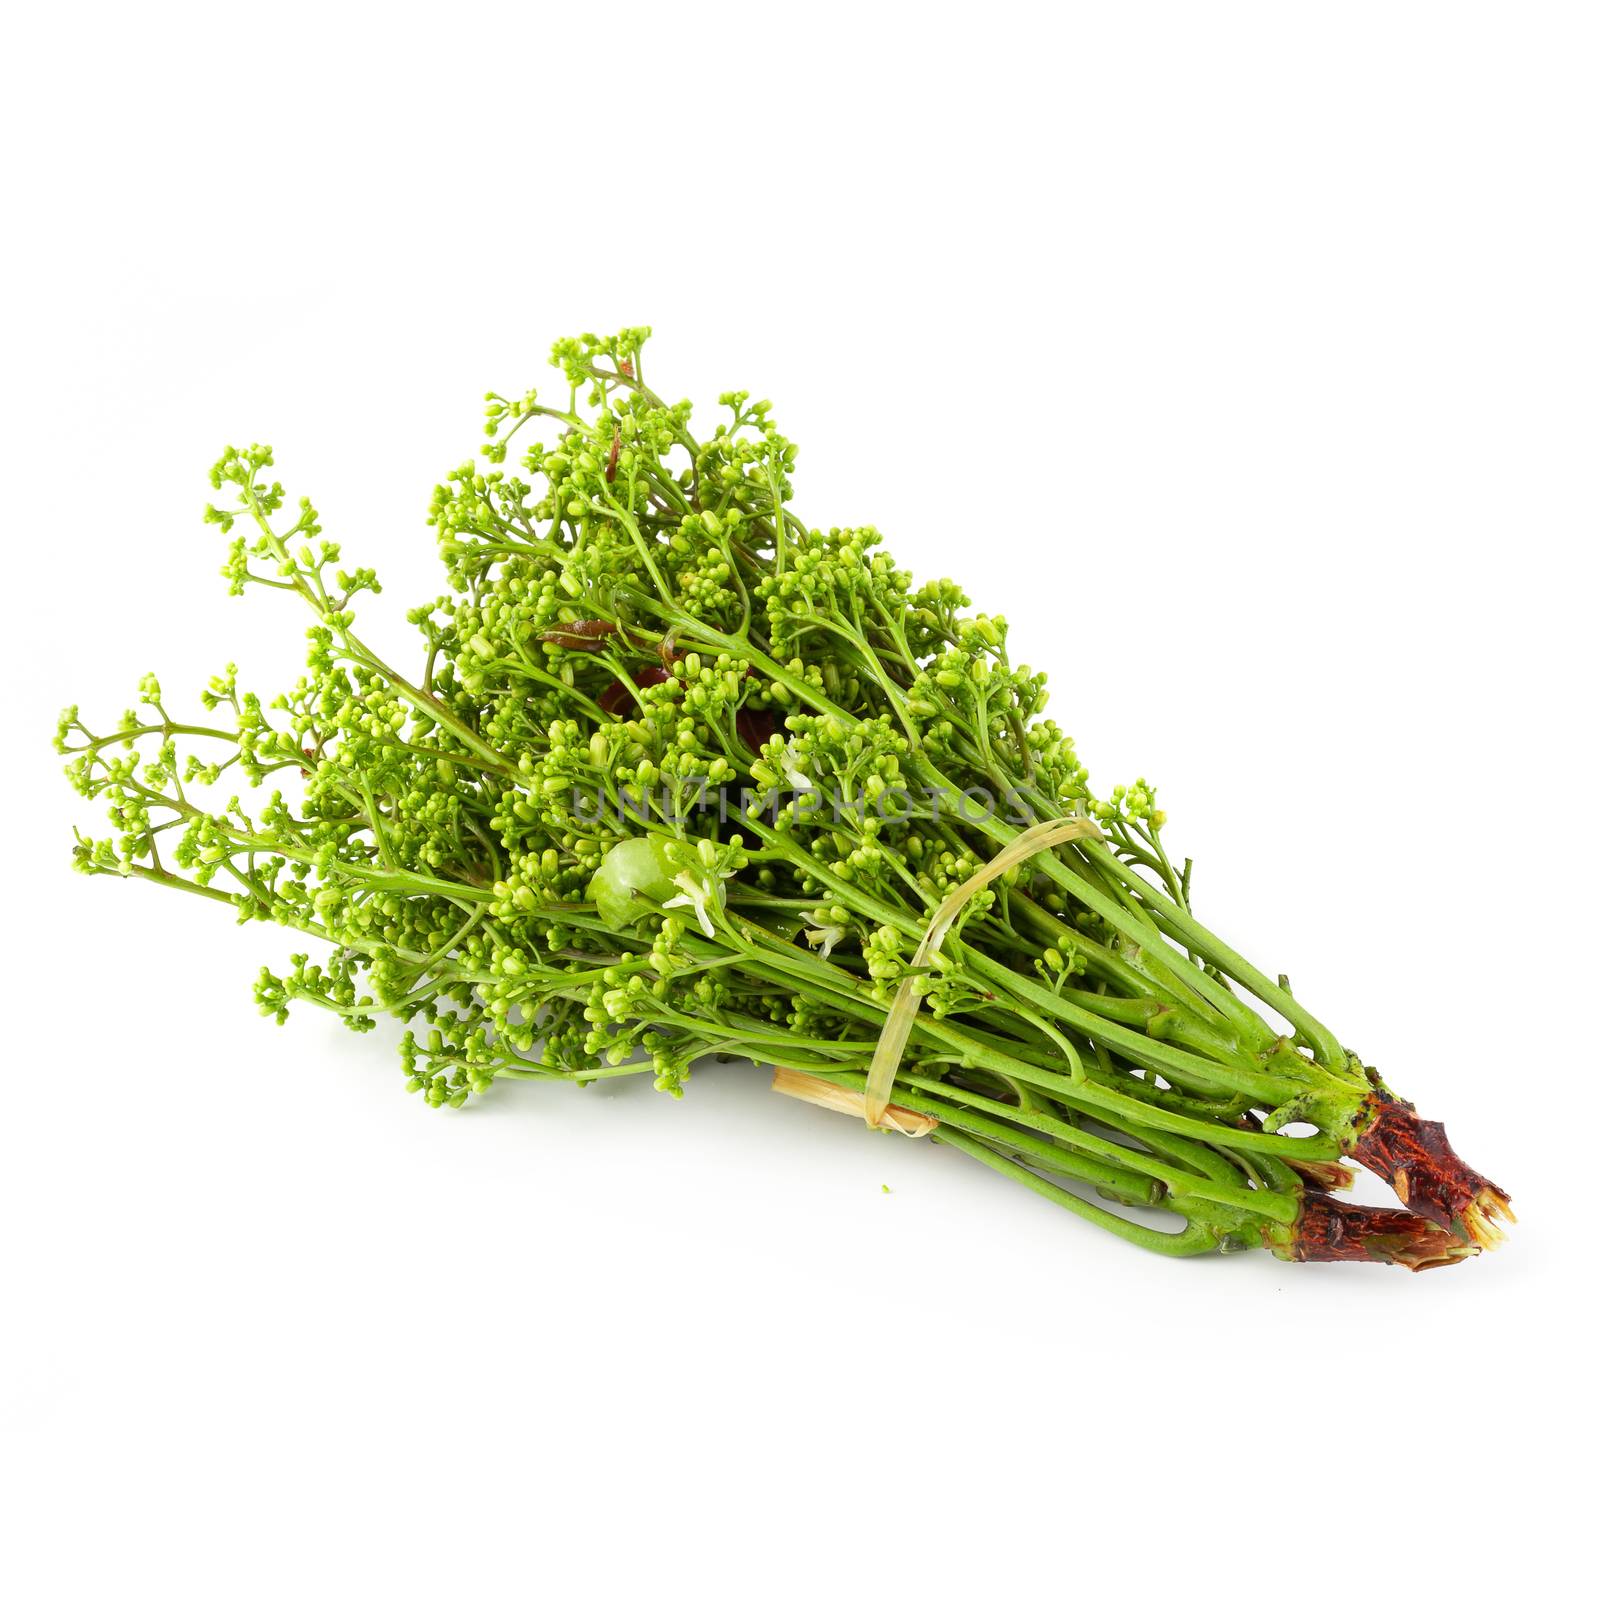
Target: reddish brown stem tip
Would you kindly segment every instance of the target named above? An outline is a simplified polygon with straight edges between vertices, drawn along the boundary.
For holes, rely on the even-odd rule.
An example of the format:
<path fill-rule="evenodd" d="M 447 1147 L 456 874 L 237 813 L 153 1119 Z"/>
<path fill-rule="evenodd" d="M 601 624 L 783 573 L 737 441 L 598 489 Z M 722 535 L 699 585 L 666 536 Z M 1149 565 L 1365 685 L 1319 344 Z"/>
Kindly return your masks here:
<path fill-rule="evenodd" d="M 1361 1164 L 1390 1184 L 1407 1210 L 1451 1230 L 1460 1239 L 1481 1248 L 1495 1248 L 1504 1238 L 1498 1223 L 1515 1220 L 1505 1192 L 1465 1164 L 1452 1149 L 1442 1124 L 1417 1117 L 1414 1106 L 1379 1092 L 1368 1098 L 1369 1117 L 1351 1153 Z"/>
<path fill-rule="evenodd" d="M 1400 1265 L 1414 1272 L 1452 1264 L 1478 1253 L 1478 1246 L 1458 1240 L 1452 1232 L 1408 1211 L 1351 1204 L 1314 1191 L 1307 1191 L 1291 1242 L 1291 1258 L 1300 1261 L 1365 1261 Z"/>
<path fill-rule="evenodd" d="M 1287 1164 L 1301 1179 L 1307 1188 L 1323 1191 L 1330 1191 L 1349 1188 L 1353 1182 L 1355 1174 L 1353 1169 L 1338 1161 L 1303 1161 L 1292 1158 L 1285 1158 Z"/>

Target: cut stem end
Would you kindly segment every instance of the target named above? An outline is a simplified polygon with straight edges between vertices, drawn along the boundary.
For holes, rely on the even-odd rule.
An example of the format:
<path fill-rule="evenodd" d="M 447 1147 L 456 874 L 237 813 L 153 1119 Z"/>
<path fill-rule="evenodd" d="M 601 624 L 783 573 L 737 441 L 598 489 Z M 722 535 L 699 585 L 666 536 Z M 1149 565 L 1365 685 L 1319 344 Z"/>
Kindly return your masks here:
<path fill-rule="evenodd" d="M 1367 1101 L 1365 1123 L 1351 1151 L 1353 1158 L 1390 1184 L 1408 1211 L 1450 1230 L 1457 1238 L 1477 1248 L 1493 1249 L 1504 1239 L 1499 1223 L 1514 1220 L 1507 1193 L 1465 1164 L 1450 1145 L 1442 1123 L 1420 1119 L 1412 1105 L 1376 1091 Z"/>
<path fill-rule="evenodd" d="M 1454 1264 L 1478 1253 L 1478 1245 L 1462 1241 L 1450 1230 L 1408 1211 L 1351 1204 L 1314 1191 L 1308 1191 L 1287 1250 L 1277 1253 L 1296 1261 L 1362 1261 L 1398 1265 L 1414 1272 Z"/>

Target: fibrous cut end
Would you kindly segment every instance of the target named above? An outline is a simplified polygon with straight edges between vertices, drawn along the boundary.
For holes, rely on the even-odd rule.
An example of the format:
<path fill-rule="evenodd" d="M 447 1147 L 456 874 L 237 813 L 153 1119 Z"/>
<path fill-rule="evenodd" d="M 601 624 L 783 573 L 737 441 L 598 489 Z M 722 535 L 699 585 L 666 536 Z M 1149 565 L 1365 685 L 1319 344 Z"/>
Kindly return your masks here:
<path fill-rule="evenodd" d="M 1446 1227 L 1460 1240 L 1477 1248 L 1494 1249 L 1504 1238 L 1499 1222 L 1514 1221 L 1507 1193 L 1465 1164 L 1452 1148 L 1441 1123 L 1419 1118 L 1411 1105 L 1379 1091 L 1368 1098 L 1366 1121 L 1350 1153 L 1357 1161 L 1390 1184 L 1408 1211 Z"/>
<path fill-rule="evenodd" d="M 1506 1238 L 1501 1223 L 1515 1223 L 1517 1219 L 1509 1203 L 1509 1197 L 1491 1183 L 1485 1186 L 1463 1213 L 1460 1224 L 1467 1238 L 1479 1248 L 1490 1250 L 1497 1248 Z"/>

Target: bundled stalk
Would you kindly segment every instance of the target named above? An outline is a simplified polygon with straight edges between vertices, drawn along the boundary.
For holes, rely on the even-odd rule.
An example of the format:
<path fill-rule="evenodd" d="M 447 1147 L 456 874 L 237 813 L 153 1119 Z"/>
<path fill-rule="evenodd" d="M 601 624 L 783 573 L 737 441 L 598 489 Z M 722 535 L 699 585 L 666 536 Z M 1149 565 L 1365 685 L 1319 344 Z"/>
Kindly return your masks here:
<path fill-rule="evenodd" d="M 1154 790 L 1142 780 L 1097 798 L 1071 740 L 1045 715 L 1045 678 L 1010 659 L 1006 627 L 945 580 L 914 587 L 869 529 L 809 529 L 790 508 L 794 446 L 742 391 L 707 437 L 645 384 L 638 330 L 558 343 L 559 397 L 489 398 L 487 461 L 452 471 L 431 504 L 450 592 L 409 615 L 421 635 L 417 670 L 402 674 L 361 640 L 353 605 L 380 585 L 370 568 L 345 569 L 307 500 L 289 514 L 267 448 L 229 449 L 212 471 L 232 593 L 265 586 L 311 607 L 308 674 L 270 705 L 240 689 L 232 665 L 200 695 L 211 720 L 175 722 L 153 677 L 118 726 L 97 735 L 69 708 L 57 736 L 80 794 L 108 802 L 117 838 L 78 841 L 81 870 L 161 883 L 298 930 L 325 949 L 257 982 L 259 1008 L 281 1021 L 297 1001 L 328 1009 L 362 1032 L 386 1012 L 400 1020 L 406 1085 L 434 1106 L 459 1106 L 500 1079 L 591 1081 L 641 1073 L 675 1096 L 707 1055 L 771 1065 L 783 1092 L 951 1146 L 1105 1230 L 1170 1256 L 1265 1247 L 1284 1259 L 1447 1265 L 1496 1242 L 1509 1202 L 1301 1002 L 1195 918 L 1189 864 L 1170 859 Z M 1401 1208 L 1357 1207 L 1334 1197 L 1356 1163 L 1392 1184 Z M 524 476 L 503 468 L 515 438 Z"/>

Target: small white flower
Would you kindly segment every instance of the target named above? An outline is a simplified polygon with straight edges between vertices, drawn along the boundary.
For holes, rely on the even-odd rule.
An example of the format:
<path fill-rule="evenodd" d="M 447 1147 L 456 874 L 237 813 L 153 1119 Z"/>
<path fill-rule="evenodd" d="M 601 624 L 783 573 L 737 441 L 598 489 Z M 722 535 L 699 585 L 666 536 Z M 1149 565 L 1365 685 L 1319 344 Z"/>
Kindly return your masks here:
<path fill-rule="evenodd" d="M 716 930 L 708 912 L 711 890 L 686 870 L 676 875 L 672 881 L 685 892 L 663 902 L 662 909 L 682 907 L 692 908 L 702 930 L 708 938 L 715 938 Z"/>
<path fill-rule="evenodd" d="M 781 768 L 793 788 L 800 791 L 811 789 L 813 786 L 810 779 L 800 769 L 797 757 L 789 748 L 785 747 L 780 758 Z"/>

